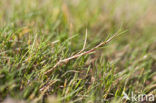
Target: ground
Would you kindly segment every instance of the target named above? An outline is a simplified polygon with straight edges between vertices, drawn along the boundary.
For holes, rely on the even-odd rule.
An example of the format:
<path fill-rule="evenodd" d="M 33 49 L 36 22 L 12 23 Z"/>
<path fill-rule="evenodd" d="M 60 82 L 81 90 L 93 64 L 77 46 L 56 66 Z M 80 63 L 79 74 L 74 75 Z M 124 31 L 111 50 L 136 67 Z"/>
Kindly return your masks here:
<path fill-rule="evenodd" d="M 37 103 L 35 102 L 44 103 L 114 103 L 122 103 L 143 102 L 143 101 L 152 103 L 148 99 L 144 98 L 141 100 L 137 98 L 139 95 L 144 94 L 149 98 L 150 94 L 156 98 L 156 15 L 154 13 L 156 10 L 155 6 L 156 2 L 155 0 L 1 0 L 0 3 L 0 78 L 0 102 L 9 103 Z M 136 99 L 131 98 L 133 92 L 136 96 Z M 126 94 L 130 99 L 123 98 Z"/>

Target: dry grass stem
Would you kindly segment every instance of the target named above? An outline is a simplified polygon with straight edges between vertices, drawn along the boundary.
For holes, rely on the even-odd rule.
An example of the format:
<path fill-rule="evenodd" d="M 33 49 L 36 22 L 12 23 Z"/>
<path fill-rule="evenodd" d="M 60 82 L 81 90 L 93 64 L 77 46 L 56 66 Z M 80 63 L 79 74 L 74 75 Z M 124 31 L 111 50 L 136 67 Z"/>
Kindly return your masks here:
<path fill-rule="evenodd" d="M 114 38 L 118 36 L 124 32 L 118 34 L 118 33 L 115 34 L 107 40 L 100 43 L 96 46 L 90 49 L 91 50 L 84 51 L 85 49 L 87 38 L 87 31 L 86 29 L 86 34 L 83 48 L 81 51 L 74 55 L 68 58 L 61 60 L 60 60 L 50 69 L 46 72 L 45 71 L 45 75 L 48 75 L 49 74 L 59 66 L 63 66 L 62 65 L 67 63 L 71 60 L 82 56 L 85 55 L 95 52 L 97 48 L 101 47 L 107 44 Z"/>

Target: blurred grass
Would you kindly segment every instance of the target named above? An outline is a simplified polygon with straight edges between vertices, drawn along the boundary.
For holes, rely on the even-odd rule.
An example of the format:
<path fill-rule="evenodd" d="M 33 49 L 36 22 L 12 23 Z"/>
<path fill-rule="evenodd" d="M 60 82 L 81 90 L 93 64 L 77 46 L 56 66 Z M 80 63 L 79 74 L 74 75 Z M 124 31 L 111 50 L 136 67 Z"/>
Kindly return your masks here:
<path fill-rule="evenodd" d="M 129 101 L 123 101 L 122 96 L 123 90 L 128 94 L 132 92 L 146 93 L 155 92 L 156 76 L 155 68 L 156 68 L 156 33 L 155 29 L 156 25 L 155 4 L 155 0 L 109 0 L 39 0 L 1 0 L 0 3 L 0 77 L 0 102 L 4 101 L 5 102 L 47 102 L 51 103 L 56 102 L 62 102 L 66 103 L 71 102 L 81 102 L 92 103 L 96 102 L 100 103 L 105 102 L 119 103 L 124 102 L 131 102 Z M 92 54 L 83 56 L 70 61 L 66 64 L 60 66 L 48 76 L 43 74 L 48 70 L 52 68 L 59 60 L 67 58 L 78 52 L 82 49 L 84 42 L 86 28 L 88 31 L 86 50 L 94 47 L 94 46 L 110 37 L 120 29 L 123 31 L 127 29 L 127 32 L 109 43 L 109 45 L 103 47 Z M 8 98 L 14 98 L 12 99 L 6 99 Z"/>

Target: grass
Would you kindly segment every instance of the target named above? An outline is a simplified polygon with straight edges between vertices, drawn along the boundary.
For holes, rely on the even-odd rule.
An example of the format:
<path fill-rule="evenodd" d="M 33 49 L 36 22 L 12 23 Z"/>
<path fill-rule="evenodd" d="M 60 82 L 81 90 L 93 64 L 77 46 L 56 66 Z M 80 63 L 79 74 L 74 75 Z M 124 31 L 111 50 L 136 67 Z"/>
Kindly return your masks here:
<path fill-rule="evenodd" d="M 86 103 L 130 103 L 133 101 L 122 99 L 124 91 L 129 97 L 133 91 L 136 94 L 145 94 L 147 95 L 152 94 L 156 96 L 156 46 L 155 23 L 156 16 L 154 12 L 156 9 L 154 5 L 155 1 L 143 0 L 120 0 L 116 1 L 110 0 L 63 0 L 1 0 L 0 3 L 0 78 L 0 102 L 9 103 L 15 102 L 48 103 L 77 103 L 81 102 Z M 117 37 L 116 37 L 119 33 L 123 34 Z"/>

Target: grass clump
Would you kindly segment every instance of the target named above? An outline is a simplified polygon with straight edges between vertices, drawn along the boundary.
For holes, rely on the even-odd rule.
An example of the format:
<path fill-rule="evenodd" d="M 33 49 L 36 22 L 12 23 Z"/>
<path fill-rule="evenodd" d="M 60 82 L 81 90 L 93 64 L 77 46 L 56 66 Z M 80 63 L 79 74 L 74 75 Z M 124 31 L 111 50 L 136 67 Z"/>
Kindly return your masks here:
<path fill-rule="evenodd" d="M 129 97 L 133 91 L 136 94 L 156 95 L 155 89 L 156 74 L 155 70 L 156 66 L 156 55 L 155 51 L 156 49 L 155 42 L 156 44 L 155 27 L 156 23 L 154 20 L 156 16 L 154 15 L 155 7 L 155 1 L 141 0 L 136 1 L 134 0 L 130 1 L 118 0 L 120 1 L 83 0 L 56 0 L 11 0 L 13 1 L 5 0 L 0 2 L 0 80 L 0 102 L 8 103 L 13 102 L 18 102 L 61 103 L 59 102 L 68 103 L 68 102 L 75 103 L 83 102 L 86 103 L 114 103 L 118 102 L 119 103 L 140 102 L 138 101 L 126 100 L 122 98 L 125 92 Z M 124 33 L 125 35 L 118 36 L 119 35 Z M 119 37 L 117 38 L 113 38 L 117 36 Z"/>

